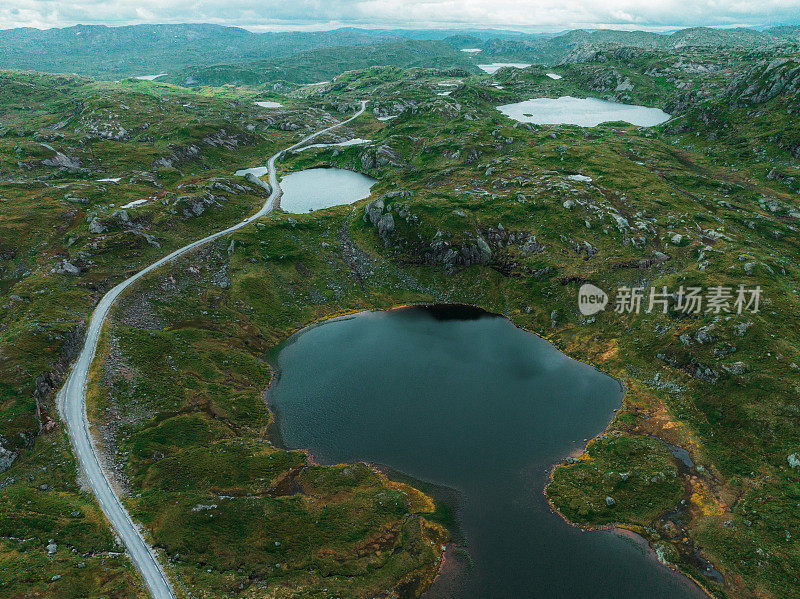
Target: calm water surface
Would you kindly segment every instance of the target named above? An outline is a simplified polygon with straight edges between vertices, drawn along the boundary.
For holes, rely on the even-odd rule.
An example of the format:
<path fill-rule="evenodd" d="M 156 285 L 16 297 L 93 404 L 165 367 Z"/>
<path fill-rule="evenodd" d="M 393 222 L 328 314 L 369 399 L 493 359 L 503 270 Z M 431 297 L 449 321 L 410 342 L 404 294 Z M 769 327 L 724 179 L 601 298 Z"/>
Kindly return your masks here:
<path fill-rule="evenodd" d="M 288 174 L 279 182 L 284 193 L 280 201 L 280 206 L 284 211 L 292 213 L 304 213 L 336 205 L 349 204 L 369 196 L 371 187 L 376 183 L 375 179 L 362 174 L 344 169 L 332 168 L 314 168 Z"/>
<path fill-rule="evenodd" d="M 477 65 L 479 68 L 489 74 L 493 74 L 502 68 L 509 67 L 521 69 L 531 66 L 531 63 L 492 63 L 490 64 L 481 64 Z"/>
<path fill-rule="evenodd" d="M 657 108 L 624 104 L 592 98 L 576 98 L 569 96 L 563 96 L 559 98 L 538 98 L 512 104 L 498 106 L 497 109 L 516 121 L 538 124 L 567 124 L 592 127 L 604 122 L 623 121 L 638 126 L 655 126 L 670 119 L 670 115 Z"/>
<path fill-rule="evenodd" d="M 583 445 L 583 440 L 601 432 L 623 396 L 619 382 L 588 366 L 569 359 L 540 338 L 514 327 L 508 320 L 471 309 L 450 306 L 365 313 L 312 327 L 291 338 L 276 354 L 281 376 L 269 394 L 286 446 L 309 449 L 323 464 L 360 460 L 383 464 L 419 479 L 456 489 L 458 497 L 457 515 L 475 567 L 467 568 L 459 558 L 452 559 L 427 596 L 435 598 L 619 598 L 670 599 L 698 598 L 704 596 L 691 582 L 660 565 L 642 543 L 609 531 L 585 533 L 569 526 L 550 510 L 542 494 L 550 466 Z"/>

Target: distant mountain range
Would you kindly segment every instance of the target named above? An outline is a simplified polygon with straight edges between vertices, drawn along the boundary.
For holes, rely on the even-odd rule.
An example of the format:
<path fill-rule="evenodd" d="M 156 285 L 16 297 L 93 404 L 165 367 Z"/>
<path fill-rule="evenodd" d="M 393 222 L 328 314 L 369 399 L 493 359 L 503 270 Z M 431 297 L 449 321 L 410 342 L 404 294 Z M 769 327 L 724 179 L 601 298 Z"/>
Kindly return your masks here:
<path fill-rule="evenodd" d="M 51 72 L 69 72 L 107 78 L 114 78 L 170 72 L 186 67 L 280 58 L 311 49 L 335 46 L 355 46 L 386 41 L 386 36 L 356 29 L 344 29 L 328 32 L 292 32 L 256 34 L 240 28 L 205 24 L 180 24 L 176 25 L 142 25 L 115 27 L 80 25 L 66 28 L 42 30 L 27 28 L 0 31 L 0 67 Z"/>
<path fill-rule="evenodd" d="M 374 66 L 423 67 L 445 69 L 454 68 L 469 72 L 479 72 L 474 62 L 464 53 L 444 41 L 407 39 L 398 41 L 383 41 L 368 45 L 327 47 L 302 52 L 282 58 L 232 64 L 222 64 L 183 68 L 158 80 L 185 86 L 235 84 L 259 85 L 271 82 L 312 83 L 330 80 L 346 71 L 364 69 Z"/>
<path fill-rule="evenodd" d="M 460 44 L 472 42 L 476 48 L 481 48 L 483 57 L 501 57 L 505 59 L 524 59 L 528 62 L 547 64 L 560 63 L 580 49 L 598 49 L 618 46 L 665 50 L 694 46 L 723 46 L 745 48 L 765 48 L 786 43 L 800 43 L 800 26 L 786 26 L 759 30 L 748 28 L 721 29 L 701 27 L 683 29 L 667 34 L 639 31 L 601 30 L 594 31 L 574 30 L 552 37 L 506 39 L 498 38 L 482 40 L 475 37 L 459 40 Z"/>
<path fill-rule="evenodd" d="M 117 27 L 86 25 L 44 30 L 25 28 L 0 31 L 0 68 L 57 72 L 72 72 L 106 79 L 168 72 L 170 81 L 218 84 L 231 82 L 252 83 L 281 80 L 303 83 L 331 77 L 342 71 L 376 65 L 457 67 L 474 70 L 476 63 L 509 60 L 546 64 L 563 62 L 582 49 L 622 46 L 658 49 L 678 48 L 688 46 L 732 46 L 746 48 L 763 48 L 778 44 L 800 42 L 800 27 L 777 27 L 761 30 L 742 28 L 731 29 L 693 28 L 662 34 L 640 31 L 599 30 L 591 32 L 576 30 L 555 35 L 527 34 L 494 30 L 476 31 L 438 30 L 373 30 L 346 28 L 323 32 L 284 32 L 254 33 L 241 28 L 204 24 L 179 24 L 175 25 L 140 25 Z M 459 52 L 465 48 L 481 49 L 473 53 Z"/>

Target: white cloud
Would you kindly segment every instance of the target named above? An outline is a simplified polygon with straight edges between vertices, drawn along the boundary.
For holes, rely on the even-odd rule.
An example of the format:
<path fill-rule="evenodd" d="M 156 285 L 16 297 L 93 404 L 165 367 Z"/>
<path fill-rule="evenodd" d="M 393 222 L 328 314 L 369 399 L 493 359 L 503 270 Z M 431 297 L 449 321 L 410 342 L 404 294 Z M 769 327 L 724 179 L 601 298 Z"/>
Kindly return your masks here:
<path fill-rule="evenodd" d="M 649 28 L 654 29 L 698 25 L 729 26 L 735 24 L 753 25 L 787 23 L 800 23 L 800 0 L 613 0 L 329 0 L 196 0 L 2 0 L 0 7 L 0 28 L 27 26 L 38 28 L 98 23 L 113 25 L 143 23 L 207 22 L 248 27 L 255 30 L 316 29 L 341 26 L 414 27 L 458 27 L 503 28 L 538 31 L 583 27 Z"/>

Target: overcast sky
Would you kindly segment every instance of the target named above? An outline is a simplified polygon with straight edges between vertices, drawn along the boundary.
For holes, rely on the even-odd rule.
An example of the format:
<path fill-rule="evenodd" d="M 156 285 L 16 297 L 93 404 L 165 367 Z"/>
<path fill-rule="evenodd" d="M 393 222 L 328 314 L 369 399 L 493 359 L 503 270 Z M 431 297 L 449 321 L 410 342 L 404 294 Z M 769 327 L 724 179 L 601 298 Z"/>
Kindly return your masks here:
<path fill-rule="evenodd" d="M 298 29 L 327 29 L 342 26 L 427 28 L 431 27 L 498 28 L 531 31 L 549 31 L 573 28 L 643 28 L 657 30 L 699 25 L 714 26 L 800 24 L 800 0 L 14 0 L 13 0 L 0 0 L 0 28 L 29 26 L 41 28 L 69 26 L 80 23 L 116 25 L 145 23 L 205 22 L 240 26 L 256 31 Z"/>

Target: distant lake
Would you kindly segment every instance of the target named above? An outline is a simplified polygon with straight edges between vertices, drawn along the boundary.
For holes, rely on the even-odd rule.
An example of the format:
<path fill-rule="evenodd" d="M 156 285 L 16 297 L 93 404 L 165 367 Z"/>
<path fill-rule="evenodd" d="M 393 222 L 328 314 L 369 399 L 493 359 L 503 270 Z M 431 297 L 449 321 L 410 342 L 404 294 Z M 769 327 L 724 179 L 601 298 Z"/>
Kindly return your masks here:
<path fill-rule="evenodd" d="M 267 174 L 269 171 L 268 167 L 264 166 L 259 167 L 255 167 L 237 170 L 234 174 L 234 176 L 240 176 L 244 177 L 248 174 L 251 174 L 258 178 L 260 178 Z"/>
<path fill-rule="evenodd" d="M 500 69 L 505 67 L 518 68 L 526 68 L 532 65 L 529 63 L 493 63 L 489 64 L 482 64 L 476 65 L 482 70 L 489 74 L 493 74 Z"/>
<path fill-rule="evenodd" d="M 255 104 L 256 105 L 263 108 L 279 108 L 283 106 L 282 104 L 274 101 L 256 101 Z"/>
<path fill-rule="evenodd" d="M 279 202 L 282 210 L 292 213 L 304 213 L 336 205 L 349 204 L 369 196 L 371 187 L 378 181 L 360 173 L 338 168 L 316 168 L 295 172 L 287 175 L 279 182 L 284 194 Z"/>
<path fill-rule="evenodd" d="M 158 74 L 148 75 L 143 75 L 134 77 L 135 79 L 149 81 L 153 81 L 158 78 L 167 75 L 167 73 L 162 73 Z"/>
<path fill-rule="evenodd" d="M 697 599 L 705 595 L 690 581 L 659 564 L 644 543 L 611 531 L 583 532 L 566 524 L 551 511 L 542 492 L 551 466 L 584 445 L 584 440 L 601 432 L 623 396 L 619 382 L 591 367 L 566 357 L 545 340 L 515 327 L 510 321 L 469 307 L 437 306 L 368 313 L 328 321 L 300 332 L 280 347 L 274 357 L 281 373 L 268 395 L 284 442 L 290 448 L 308 448 L 321 463 L 340 463 L 361 460 L 381 464 L 419 480 L 454 489 L 461 530 L 475 567 L 469 568 L 457 555 L 447 559 L 444 572 L 425 596 L 434 599 L 541 598 L 552 599 Z"/>
<path fill-rule="evenodd" d="M 333 143 L 323 143 L 307 145 L 299 149 L 299 151 L 303 151 L 308 149 L 317 148 L 346 147 L 357 145 L 362 145 L 371 143 L 371 140 L 367 139 L 359 138 L 354 138 L 343 142 Z"/>
<path fill-rule="evenodd" d="M 563 96 L 557 99 L 549 98 L 538 98 L 517 103 L 498 106 L 498 110 L 517 121 L 538 124 L 567 124 L 592 127 L 604 122 L 623 121 L 638 126 L 655 126 L 668 120 L 670 115 L 657 108 L 624 104 L 592 98 L 581 99 L 568 96 Z"/>

